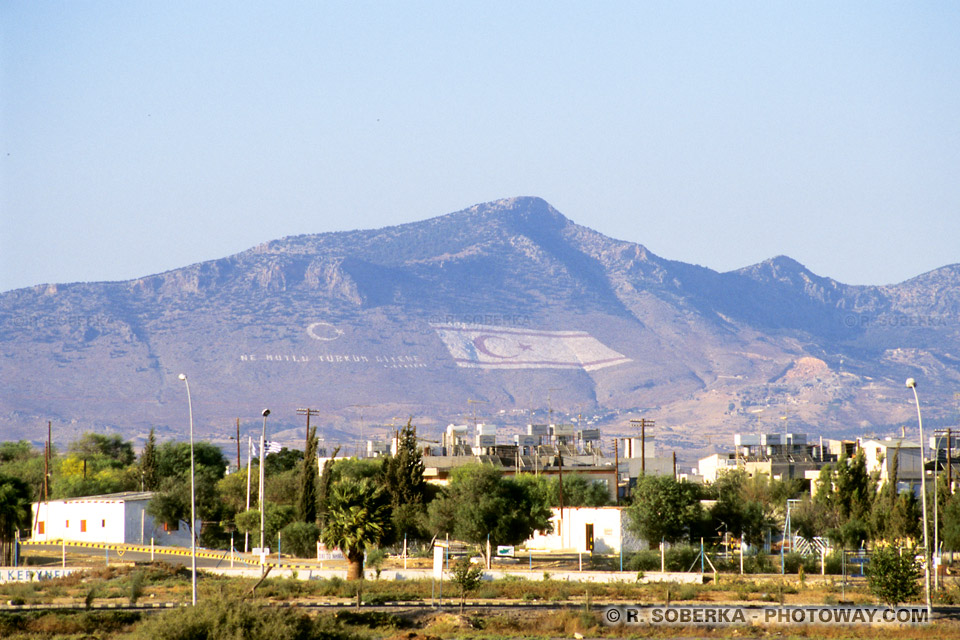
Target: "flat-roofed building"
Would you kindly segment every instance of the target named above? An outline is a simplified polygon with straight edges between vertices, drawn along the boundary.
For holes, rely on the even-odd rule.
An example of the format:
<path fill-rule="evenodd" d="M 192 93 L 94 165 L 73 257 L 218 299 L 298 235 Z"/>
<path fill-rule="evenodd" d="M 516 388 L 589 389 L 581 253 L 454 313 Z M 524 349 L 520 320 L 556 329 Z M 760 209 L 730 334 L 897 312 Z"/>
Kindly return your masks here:
<path fill-rule="evenodd" d="M 150 544 L 151 540 L 156 544 L 167 546 L 190 546 L 190 532 L 188 524 L 183 520 L 173 528 L 157 522 L 146 511 L 148 503 L 154 497 L 154 492 L 125 492 L 113 494 L 70 498 L 33 503 L 31 539 L 36 542 L 58 540 L 77 542 L 119 544 Z"/>

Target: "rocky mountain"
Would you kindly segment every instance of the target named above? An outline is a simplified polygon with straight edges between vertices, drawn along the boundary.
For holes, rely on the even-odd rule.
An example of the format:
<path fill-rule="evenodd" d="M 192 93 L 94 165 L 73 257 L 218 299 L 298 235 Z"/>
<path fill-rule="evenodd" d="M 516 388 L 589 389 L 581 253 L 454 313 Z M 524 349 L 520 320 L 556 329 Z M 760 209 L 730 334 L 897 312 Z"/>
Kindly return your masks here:
<path fill-rule="evenodd" d="M 614 433 L 630 433 L 629 418 L 654 418 L 659 441 L 669 447 L 696 449 L 729 442 L 729 433 L 782 430 L 848 436 L 889 432 L 915 423 L 915 410 L 903 380 L 917 377 L 927 426 L 956 424 L 960 372 L 960 265 L 948 266 L 893 286 L 849 286 L 815 274 L 783 255 L 727 274 L 656 256 L 641 245 L 615 240 L 570 221 L 540 198 L 517 198 L 488 203 L 425 221 L 381 229 L 297 236 L 268 242 L 240 254 L 126 282 L 52 284 L 0 293 L 0 418 L 4 439 L 42 439 L 48 419 L 63 446 L 85 429 L 115 430 L 138 439 L 153 425 L 170 438 L 187 430 L 186 392 L 177 374 L 188 374 L 200 436 L 228 443 L 239 417 L 243 437 L 260 429 L 260 409 L 270 406 L 273 438 L 298 443 L 303 432 L 298 406 L 319 409 L 323 435 L 331 445 L 379 433 L 412 417 L 427 432 L 471 416 L 511 428 L 533 421 L 580 419 Z"/>

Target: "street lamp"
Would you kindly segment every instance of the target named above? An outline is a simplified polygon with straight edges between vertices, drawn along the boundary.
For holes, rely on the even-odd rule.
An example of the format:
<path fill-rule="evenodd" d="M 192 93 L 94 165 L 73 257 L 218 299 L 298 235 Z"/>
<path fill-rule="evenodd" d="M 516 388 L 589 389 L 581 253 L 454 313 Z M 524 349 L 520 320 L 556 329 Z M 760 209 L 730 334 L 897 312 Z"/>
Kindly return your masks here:
<path fill-rule="evenodd" d="M 196 548 L 196 534 L 195 530 L 196 516 L 195 491 L 195 470 L 194 447 L 194 433 L 192 409 L 192 401 L 190 391 L 189 383 L 186 375 L 182 373 L 177 377 L 185 383 L 187 392 L 189 416 L 190 450 L 191 472 L 191 518 L 190 522 L 191 542 L 192 586 L 192 605 L 196 606 L 197 596 Z"/>
<path fill-rule="evenodd" d="M 914 395 L 917 408 L 920 442 L 921 464 L 921 482 L 924 552 L 925 578 L 925 588 L 926 604 L 928 616 L 932 620 L 932 612 L 930 600 L 930 560 L 928 534 L 927 511 L 927 496 L 925 486 L 925 475 L 924 444 L 921 415 L 918 395 L 916 389 L 916 382 L 914 378 L 908 378 L 905 385 L 912 390 Z"/>
<path fill-rule="evenodd" d="M 265 526 L 264 496 L 265 462 L 266 455 L 265 446 L 265 438 L 266 418 L 271 414 L 269 409 L 262 410 L 263 423 L 260 444 L 259 485 L 260 534 L 260 549 L 262 572 L 265 567 Z"/>

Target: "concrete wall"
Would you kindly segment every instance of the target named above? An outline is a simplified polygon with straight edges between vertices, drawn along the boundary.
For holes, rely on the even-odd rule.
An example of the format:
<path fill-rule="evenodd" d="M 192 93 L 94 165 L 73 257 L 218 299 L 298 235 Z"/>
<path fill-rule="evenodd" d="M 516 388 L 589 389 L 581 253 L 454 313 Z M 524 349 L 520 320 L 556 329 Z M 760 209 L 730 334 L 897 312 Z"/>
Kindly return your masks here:
<path fill-rule="evenodd" d="M 643 577 L 638 580 L 636 572 L 626 571 L 622 572 L 572 571 L 553 572 L 514 570 L 490 570 L 483 573 L 483 580 L 492 580 L 510 577 L 538 581 L 546 579 L 574 582 L 612 583 L 616 582 L 645 583 L 654 582 L 703 583 L 703 575 L 698 573 L 670 572 L 644 572 Z M 346 569 L 293 569 L 275 568 L 270 573 L 271 577 L 295 577 L 302 580 L 330 579 L 334 577 L 345 578 Z M 431 580 L 433 575 L 432 570 L 383 570 L 380 577 L 381 580 Z M 205 572 L 229 576 L 259 577 L 262 571 L 258 568 L 218 568 L 216 569 L 204 569 Z M 376 572 L 368 569 L 364 572 L 366 579 L 372 580 L 376 579 Z M 445 580 L 449 580 L 450 572 L 444 572 Z"/>

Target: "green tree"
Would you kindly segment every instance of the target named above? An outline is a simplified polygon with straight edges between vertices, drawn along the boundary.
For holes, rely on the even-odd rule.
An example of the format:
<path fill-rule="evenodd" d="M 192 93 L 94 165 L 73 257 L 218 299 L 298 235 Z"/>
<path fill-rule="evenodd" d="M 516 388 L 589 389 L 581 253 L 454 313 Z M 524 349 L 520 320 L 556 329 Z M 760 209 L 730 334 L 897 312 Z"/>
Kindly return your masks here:
<path fill-rule="evenodd" d="M 190 443 L 167 442 L 157 447 L 157 466 L 161 481 L 159 487 L 147 508 L 148 513 L 156 519 L 169 525 L 177 525 L 182 521 L 192 528 L 195 524 L 190 522 L 191 500 Z M 194 532 L 204 545 L 216 547 L 226 544 L 226 537 L 218 524 L 223 520 L 224 504 L 217 488 L 225 473 L 227 462 L 220 449 L 207 442 L 194 442 L 195 471 L 194 480 L 197 519 L 204 523 L 199 533 Z"/>
<path fill-rule="evenodd" d="M 677 481 L 671 476 L 644 475 L 639 478 L 633 493 L 632 503 L 628 508 L 628 527 L 635 533 L 649 542 L 652 546 L 660 543 L 661 539 L 670 542 L 677 542 L 683 539 L 689 539 L 691 531 L 697 527 L 703 517 L 703 511 L 699 501 L 699 487 L 691 483 Z"/>
<path fill-rule="evenodd" d="M 70 444 L 68 450 L 84 460 L 103 458 L 107 460 L 112 467 L 124 467 L 133 464 L 136 456 L 131 442 L 124 441 L 119 434 L 105 435 L 89 432 L 82 435 L 80 439 Z"/>
<path fill-rule="evenodd" d="M 146 491 L 155 491 L 159 486 L 159 479 L 155 430 L 151 427 L 149 434 L 140 458 L 140 469 L 143 486 Z"/>
<path fill-rule="evenodd" d="M 423 532 L 422 523 L 425 518 L 429 489 L 423 475 L 424 469 L 421 452 L 417 445 L 416 427 L 412 425 L 412 419 L 399 432 L 397 455 L 386 458 L 382 470 L 382 483 L 390 499 L 392 529 L 398 539 L 407 533 L 416 539 L 422 537 Z"/>
<path fill-rule="evenodd" d="M 791 517 L 792 529 L 796 534 L 808 539 L 825 535 L 828 528 L 827 518 L 831 514 L 824 509 L 808 494 L 803 496 L 800 502 L 791 508 Z"/>
<path fill-rule="evenodd" d="M 915 558 L 916 554 L 916 549 L 905 549 L 901 552 L 890 546 L 879 546 L 871 554 L 869 563 L 866 569 L 869 588 L 874 595 L 890 606 L 896 606 L 901 603 L 916 597 L 920 592 L 921 565 Z"/>
<path fill-rule="evenodd" d="M 454 469 L 450 482 L 441 495 L 429 505 L 429 518 L 432 529 L 438 534 L 448 533 L 455 538 L 480 545 L 488 567 L 490 559 L 485 546 L 488 540 L 493 550 L 498 545 L 519 544 L 527 539 L 536 531 L 547 531 L 551 529 L 550 510 L 533 495 L 528 486 L 503 477 L 500 471 L 494 467 L 471 464 Z"/>
<path fill-rule="evenodd" d="M 323 471 L 320 477 L 317 494 L 317 508 L 318 520 L 322 529 L 326 520 L 333 486 L 343 479 L 350 479 L 355 480 L 368 479 L 372 484 L 382 488 L 382 469 L 384 462 L 384 458 L 370 459 L 362 459 L 351 458 L 347 459 L 330 459 L 324 464 Z M 389 510 L 390 496 L 384 489 L 377 493 L 377 507 Z M 334 457 L 339 450 L 338 446 L 334 452 Z"/>
<path fill-rule="evenodd" d="M 867 473 L 864 451 L 860 448 L 852 458 L 844 458 L 838 461 L 836 466 L 828 465 L 822 469 L 817 482 L 817 490 L 813 503 L 819 511 L 814 517 L 802 523 L 804 529 L 815 528 L 817 535 L 824 535 L 841 545 L 857 544 L 874 536 L 877 519 L 875 503 L 877 497 L 876 480 Z"/>
<path fill-rule="evenodd" d="M 317 454 L 318 440 L 316 436 L 316 427 L 312 427 L 307 435 L 307 448 L 301 463 L 300 476 L 300 483 L 297 506 L 297 517 L 302 522 L 315 524 L 317 520 L 317 487 L 318 481 Z"/>
<path fill-rule="evenodd" d="M 605 483 L 591 479 L 581 474 L 575 473 L 565 474 L 563 481 L 563 507 L 600 507 L 609 505 L 611 501 L 609 491 Z M 550 507 L 560 507 L 560 482 L 558 477 L 550 477 L 547 486 Z"/>
<path fill-rule="evenodd" d="M 147 507 L 147 513 L 157 520 L 173 527 L 178 527 L 180 522 L 186 523 L 188 527 L 194 527 L 190 520 L 191 506 L 191 489 L 189 475 L 185 478 L 177 476 L 163 479 L 159 488 Z M 211 469 L 205 467 L 197 470 L 195 486 L 196 516 L 199 521 L 211 523 L 219 522 L 221 509 L 219 495 L 216 490 L 216 480 Z M 213 533 L 206 533 L 207 526 L 198 534 L 208 543 L 214 544 L 218 542 Z"/>
<path fill-rule="evenodd" d="M 920 537 L 922 530 L 922 511 L 920 503 L 912 491 L 904 491 L 898 495 L 893 507 L 890 511 L 886 521 L 885 538 L 890 541 L 909 541 L 916 540 Z"/>
<path fill-rule="evenodd" d="M 956 551 L 960 550 L 960 492 L 949 497 L 944 508 L 942 518 L 942 540 L 945 548 L 952 551 Z"/>
<path fill-rule="evenodd" d="M 336 464 L 336 457 L 340 449 L 339 445 L 333 451 L 329 459 L 325 461 L 319 476 L 317 490 L 317 516 L 318 522 L 322 523 L 326 518 L 327 506 L 327 501 L 330 491 L 335 479 L 340 475 L 334 471 Z"/>
<path fill-rule="evenodd" d="M 268 475 L 276 475 L 283 472 L 299 469 L 304 458 L 304 452 L 299 450 L 282 447 L 279 452 L 269 453 L 265 459 L 265 473 Z"/>
<path fill-rule="evenodd" d="M 389 518 L 389 513 L 380 500 L 382 488 L 367 478 L 356 480 L 349 478 L 342 478 L 332 485 L 328 499 L 326 516 L 321 533 L 321 539 L 329 548 L 338 547 L 343 553 L 348 563 L 347 580 L 362 579 L 363 557 L 366 548 L 378 544 L 384 534 Z"/>
<path fill-rule="evenodd" d="M 135 490 L 140 486 L 139 469 L 134 465 L 123 467 L 115 467 L 109 464 L 104 464 L 105 458 L 89 460 L 78 458 L 76 454 L 71 454 L 57 464 L 58 472 L 52 481 L 52 498 L 64 498 L 107 494 Z"/>
<path fill-rule="evenodd" d="M 252 509 L 238 513 L 233 519 L 239 532 L 249 534 L 252 547 L 259 547 L 263 546 L 273 549 L 277 549 L 277 534 L 296 520 L 295 509 L 289 505 L 279 505 L 267 502 L 264 520 L 264 530 L 265 544 L 261 546 L 260 537 L 260 510 Z"/>
<path fill-rule="evenodd" d="M 728 531 L 735 536 L 742 536 L 749 545 L 761 544 L 765 540 L 766 532 L 774 526 L 774 511 L 780 502 L 775 502 L 774 495 L 778 489 L 782 491 L 782 483 L 770 481 L 769 476 L 765 474 L 759 474 L 751 478 L 742 470 L 730 470 L 719 475 L 715 483 L 710 488 L 710 492 L 715 493 L 716 501 L 710 510 L 711 525 L 710 531 Z"/>
<path fill-rule="evenodd" d="M 373 568 L 376 574 L 376 578 L 379 580 L 382 570 L 383 565 L 387 558 L 387 553 L 383 548 L 378 546 L 379 547 L 368 548 L 366 552 L 365 559 L 366 566 Z"/>
<path fill-rule="evenodd" d="M 221 501 L 221 519 L 231 519 L 236 514 L 246 510 L 247 470 L 245 466 L 240 471 L 229 474 L 217 481 L 216 489 Z M 250 485 L 251 493 L 251 505 L 257 505 L 257 498 L 259 469 L 254 465 L 250 470 L 251 481 Z"/>
<path fill-rule="evenodd" d="M 158 474 L 160 478 L 185 477 L 189 480 L 189 476 L 191 465 L 191 446 L 189 442 L 175 442 L 171 441 L 162 443 L 157 449 L 157 462 Z M 207 467 L 211 469 L 217 480 L 224 477 L 228 462 L 219 447 L 207 442 L 194 442 L 194 460 L 196 468 Z"/>
<path fill-rule="evenodd" d="M 281 536 L 283 544 L 283 553 L 303 558 L 315 556 L 319 537 L 319 528 L 315 522 L 305 522 L 297 520 L 284 526 L 281 531 Z"/>
<path fill-rule="evenodd" d="M 460 613 L 462 614 L 464 609 L 466 594 L 474 590 L 480 585 L 483 575 L 483 569 L 479 566 L 472 563 L 468 557 L 461 557 L 455 564 L 452 573 L 452 582 L 459 587 L 460 595 Z"/>
<path fill-rule="evenodd" d="M 881 488 L 874 500 L 872 518 L 872 527 L 875 539 L 892 541 L 900 535 L 891 528 L 890 517 L 896 505 L 898 498 L 900 443 L 898 443 L 893 455 L 890 474 L 888 480 Z"/>
<path fill-rule="evenodd" d="M 31 501 L 39 501 L 42 497 L 42 491 L 44 472 L 44 455 L 42 450 L 34 447 L 30 442 L 23 440 L 16 442 L 11 441 L 0 443 L 0 474 L 17 478 L 25 482 L 29 489 Z M 51 454 L 51 472 L 57 463 L 57 457 L 54 450 Z"/>
<path fill-rule="evenodd" d="M 835 481 L 836 493 L 836 505 L 839 511 L 841 524 L 851 519 L 868 520 L 876 493 L 875 485 L 867 473 L 865 455 L 862 449 L 858 449 L 853 458 L 842 460 L 838 464 Z"/>
<path fill-rule="evenodd" d="M 31 507 L 30 502 L 30 489 L 24 481 L 16 477 L 0 475 L 0 561 L 6 566 L 13 566 L 13 552 L 17 530 L 30 528 Z"/>
<path fill-rule="evenodd" d="M 94 433 L 86 433 L 69 445 L 67 457 L 58 462 L 58 471 L 52 483 L 52 495 L 56 498 L 62 498 L 113 493 L 140 489 L 140 471 L 134 464 L 135 457 L 132 444 L 124 440 L 117 434 L 107 436 Z"/>

